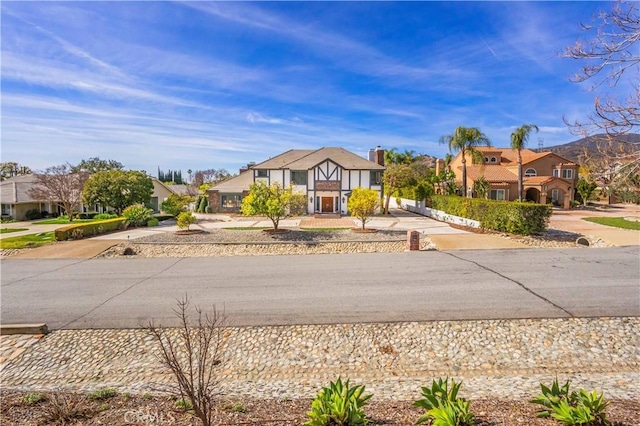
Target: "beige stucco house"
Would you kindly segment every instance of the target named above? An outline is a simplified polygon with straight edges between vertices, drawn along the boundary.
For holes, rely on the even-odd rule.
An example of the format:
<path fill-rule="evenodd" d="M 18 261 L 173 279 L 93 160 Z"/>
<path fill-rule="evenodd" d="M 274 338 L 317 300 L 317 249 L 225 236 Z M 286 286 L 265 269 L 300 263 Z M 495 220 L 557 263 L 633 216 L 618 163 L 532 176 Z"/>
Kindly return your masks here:
<path fill-rule="evenodd" d="M 308 214 L 319 213 L 330 213 L 347 214 L 348 200 L 352 190 L 357 187 L 369 188 L 382 193 L 382 174 L 384 170 L 383 150 L 376 151 L 375 162 L 362 157 L 343 148 L 335 147 L 327 147 L 314 150 L 292 149 L 259 164 L 252 164 L 237 176 L 208 189 L 209 205 L 213 212 L 239 212 L 243 197 L 247 195 L 251 184 L 260 180 L 269 185 L 277 182 L 285 187 L 292 185 L 294 191 L 305 194 L 307 201 L 307 210 Z"/>
<path fill-rule="evenodd" d="M 539 203 L 550 203 L 565 208 L 570 208 L 571 202 L 574 198 L 575 189 L 578 178 L 578 165 L 552 152 L 537 152 L 527 149 L 521 149 L 523 177 L 523 199 Z M 490 183 L 489 199 L 514 201 L 518 199 L 518 174 L 517 151 L 510 148 L 477 147 L 484 157 L 482 164 L 474 164 L 472 157 L 468 153 L 466 158 L 467 170 L 467 191 L 473 193 L 474 182 L 482 176 Z M 458 186 L 462 183 L 462 156 L 459 152 L 451 162 L 450 167 L 456 175 Z"/>
<path fill-rule="evenodd" d="M 29 191 L 36 185 L 36 179 L 34 174 L 28 174 L 14 177 L 0 182 L 0 200 L 2 216 L 20 220 L 26 220 L 26 211 L 34 209 L 56 215 L 61 214 L 63 211 L 56 201 L 48 200 L 38 200 L 34 199 L 29 195 Z M 154 212 L 159 212 L 159 206 L 169 195 L 176 192 L 166 185 L 155 178 L 152 178 L 154 190 L 150 201 L 150 205 L 154 210 Z M 82 212 L 94 211 L 99 212 L 107 210 L 98 205 L 88 206 L 81 204 L 75 211 Z"/>

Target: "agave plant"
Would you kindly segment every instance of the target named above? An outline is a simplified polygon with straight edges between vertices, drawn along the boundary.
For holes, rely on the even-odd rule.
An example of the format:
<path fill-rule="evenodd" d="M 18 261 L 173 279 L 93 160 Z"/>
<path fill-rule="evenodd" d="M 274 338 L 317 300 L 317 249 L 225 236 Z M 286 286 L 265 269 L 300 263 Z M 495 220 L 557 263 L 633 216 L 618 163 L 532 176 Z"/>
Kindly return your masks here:
<path fill-rule="evenodd" d="M 609 403 L 605 400 L 603 394 L 599 394 L 595 391 L 589 393 L 582 389 L 577 392 L 570 392 L 569 389 L 570 382 L 568 380 L 561 388 L 556 378 L 550 387 L 541 384 L 541 389 L 542 393 L 534 397 L 530 402 L 536 404 L 542 405 L 544 408 L 537 412 L 538 417 L 550 417 L 559 421 L 568 426 L 579 425 L 608 425 L 611 423 L 607 420 L 605 410 Z"/>
<path fill-rule="evenodd" d="M 307 413 L 309 420 L 303 425 L 308 426 L 324 426 L 328 425 L 345 426 L 357 426 L 366 425 L 368 421 L 362 408 L 373 395 L 372 394 L 364 395 L 365 385 L 351 386 L 348 379 L 343 383 L 340 377 L 335 382 L 330 382 L 330 385 L 320 390 L 312 403 L 311 410 Z"/>
<path fill-rule="evenodd" d="M 470 409 L 470 403 L 463 398 L 457 396 L 462 382 L 456 383 L 454 379 L 451 380 L 451 389 L 449 389 L 449 378 L 433 380 L 431 388 L 427 387 L 422 387 L 422 394 L 423 398 L 414 402 L 414 406 L 425 409 L 426 413 L 419 418 L 416 424 L 421 424 L 431 419 L 433 426 L 461 426 L 472 425 L 474 420 L 474 416 Z"/>

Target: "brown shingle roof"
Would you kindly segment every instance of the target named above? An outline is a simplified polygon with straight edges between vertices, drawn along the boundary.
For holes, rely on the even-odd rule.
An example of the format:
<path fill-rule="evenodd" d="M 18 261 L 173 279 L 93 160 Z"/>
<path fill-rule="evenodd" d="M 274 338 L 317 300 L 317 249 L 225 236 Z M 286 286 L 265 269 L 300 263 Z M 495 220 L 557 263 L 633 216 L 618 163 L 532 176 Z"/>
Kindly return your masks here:
<path fill-rule="evenodd" d="M 336 163 L 345 169 L 354 170 L 383 170 L 384 167 L 372 162 L 349 151 L 342 148 L 332 147 L 324 147 L 317 150 L 291 150 L 265 161 L 252 167 L 252 169 L 272 169 L 309 170 L 318 164 L 328 159 Z"/>
<path fill-rule="evenodd" d="M 308 170 L 328 159 L 336 163 L 345 169 L 352 170 L 384 170 L 384 167 L 370 161 L 342 148 L 330 147 L 321 148 L 303 157 L 298 160 L 287 165 L 287 168 L 294 170 Z"/>
<path fill-rule="evenodd" d="M 254 171 L 250 170 L 239 174 L 239 175 L 220 183 L 211 187 L 210 190 L 217 190 L 221 192 L 236 193 L 241 193 L 245 190 L 248 190 L 250 185 L 254 183 L 253 172 Z"/>
<path fill-rule="evenodd" d="M 253 169 L 273 169 L 288 168 L 287 165 L 302 158 L 303 157 L 310 154 L 314 152 L 314 150 L 310 150 L 292 149 L 270 159 L 258 164 L 251 167 Z"/>

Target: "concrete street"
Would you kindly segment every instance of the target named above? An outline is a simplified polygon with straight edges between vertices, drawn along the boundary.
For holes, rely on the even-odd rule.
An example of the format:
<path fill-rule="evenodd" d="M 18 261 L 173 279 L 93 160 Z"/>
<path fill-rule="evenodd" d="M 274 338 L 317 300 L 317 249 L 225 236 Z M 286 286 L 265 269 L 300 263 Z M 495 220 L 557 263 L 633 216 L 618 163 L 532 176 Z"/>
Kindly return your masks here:
<path fill-rule="evenodd" d="M 2 260 L 2 323 L 45 322 L 52 328 L 122 328 L 137 327 L 153 319 L 165 325 L 172 325 L 172 311 L 176 299 L 188 292 L 197 305 L 223 307 L 234 325 L 251 325 L 476 319 L 615 316 L 640 316 L 640 260 L 637 246 L 602 249 L 473 250 L 453 252 L 426 252 L 335 255 L 230 257 L 208 258 L 6 260 Z"/>

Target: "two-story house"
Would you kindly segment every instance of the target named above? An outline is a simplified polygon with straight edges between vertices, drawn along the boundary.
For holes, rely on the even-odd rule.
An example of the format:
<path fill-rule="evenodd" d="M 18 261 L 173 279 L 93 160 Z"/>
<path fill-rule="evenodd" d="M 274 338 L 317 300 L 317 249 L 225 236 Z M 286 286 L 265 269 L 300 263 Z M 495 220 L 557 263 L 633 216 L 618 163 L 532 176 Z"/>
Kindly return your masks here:
<path fill-rule="evenodd" d="M 209 206 L 213 212 L 239 212 L 243 197 L 247 195 L 251 184 L 260 180 L 269 185 L 277 182 L 285 187 L 291 185 L 294 191 L 305 194 L 307 201 L 307 210 L 308 214 L 319 213 L 335 213 L 346 214 L 348 209 L 348 200 L 352 190 L 357 187 L 374 189 L 382 194 L 383 155 L 384 151 L 380 149 L 375 152 L 375 163 L 342 148 L 334 147 L 327 147 L 314 150 L 290 150 L 261 163 L 249 166 L 247 170 L 235 177 L 212 187 L 208 190 Z"/>
<path fill-rule="evenodd" d="M 574 197 L 575 189 L 578 178 L 578 165 L 552 152 L 537 152 L 527 149 L 521 149 L 523 177 L 523 199 L 539 203 L 550 203 L 568 209 Z M 490 185 L 489 198 L 499 200 L 507 200 L 512 201 L 518 199 L 518 174 L 517 151 L 510 148 L 477 147 L 484 157 L 482 164 L 475 164 L 471 156 L 467 154 L 466 162 L 467 166 L 467 191 L 473 190 L 475 180 L 483 176 Z M 456 176 L 460 186 L 462 178 L 462 156 L 459 152 L 451 162 L 450 166 Z"/>

